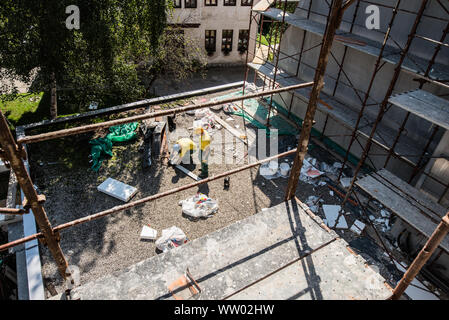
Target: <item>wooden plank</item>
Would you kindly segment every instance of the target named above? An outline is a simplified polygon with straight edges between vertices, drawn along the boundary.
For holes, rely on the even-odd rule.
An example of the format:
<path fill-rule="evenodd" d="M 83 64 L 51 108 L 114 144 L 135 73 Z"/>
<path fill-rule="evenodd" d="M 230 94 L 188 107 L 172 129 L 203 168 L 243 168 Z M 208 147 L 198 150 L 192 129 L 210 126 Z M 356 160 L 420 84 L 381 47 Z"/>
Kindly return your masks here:
<path fill-rule="evenodd" d="M 246 144 L 247 144 L 247 139 L 246 135 L 242 133 L 238 130 L 231 126 L 219 117 L 220 116 L 215 115 L 215 121 L 217 122 L 227 130 L 239 139 Z"/>
<path fill-rule="evenodd" d="M 442 99 L 436 99 L 439 98 L 428 93 L 425 94 L 414 91 L 416 92 L 399 94 L 389 98 L 389 102 L 420 117 L 449 130 L 449 101 Z"/>
<path fill-rule="evenodd" d="M 438 224 L 434 222 L 429 218 L 421 213 L 418 208 L 412 205 L 412 204 L 380 182 L 369 175 L 355 182 L 357 186 L 377 200 L 412 227 L 428 238 L 431 236 Z M 439 246 L 449 254 L 449 236 L 444 239 Z"/>
<path fill-rule="evenodd" d="M 425 102 L 432 105 L 441 110 L 445 112 L 449 112 L 448 107 L 449 109 L 449 100 L 444 99 L 430 93 L 423 90 L 418 89 L 410 92 L 407 94 L 417 99 Z"/>
<path fill-rule="evenodd" d="M 254 5 L 252 10 L 255 11 L 264 11 L 268 9 L 274 2 L 274 0 L 262 0 L 260 1 Z"/>
<path fill-rule="evenodd" d="M 403 191 L 403 194 L 409 198 L 422 208 L 427 211 L 433 212 L 436 216 L 437 220 L 441 219 L 446 213 L 446 209 L 434 201 L 429 197 L 421 192 L 417 189 L 402 180 L 387 170 L 383 169 L 375 173 L 385 180 L 381 182 L 389 184 L 395 187 L 401 191 Z"/>

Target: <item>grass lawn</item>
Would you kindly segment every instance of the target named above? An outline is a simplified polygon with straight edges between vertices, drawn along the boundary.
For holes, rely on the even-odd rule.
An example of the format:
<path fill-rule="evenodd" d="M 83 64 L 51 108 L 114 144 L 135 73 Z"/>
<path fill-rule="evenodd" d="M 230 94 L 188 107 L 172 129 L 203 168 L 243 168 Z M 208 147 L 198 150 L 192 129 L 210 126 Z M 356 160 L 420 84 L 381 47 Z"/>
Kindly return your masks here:
<path fill-rule="evenodd" d="M 39 106 L 44 96 L 43 92 L 40 93 L 32 94 L 28 93 L 20 94 L 17 99 L 10 101 L 5 102 L 0 100 L 0 108 L 7 118 L 13 127 L 12 130 L 16 126 L 39 121 L 49 117 L 40 110 Z"/>

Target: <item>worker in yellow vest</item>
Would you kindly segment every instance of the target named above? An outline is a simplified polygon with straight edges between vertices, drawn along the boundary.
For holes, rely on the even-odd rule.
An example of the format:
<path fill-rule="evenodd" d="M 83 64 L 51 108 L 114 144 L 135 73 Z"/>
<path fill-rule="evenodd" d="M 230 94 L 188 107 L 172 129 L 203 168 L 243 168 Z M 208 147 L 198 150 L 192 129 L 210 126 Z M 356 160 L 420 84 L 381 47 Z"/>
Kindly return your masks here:
<path fill-rule="evenodd" d="M 198 127 L 194 129 L 194 134 L 199 135 L 200 141 L 200 148 L 199 157 L 201 164 L 201 173 L 199 177 L 202 178 L 207 178 L 208 176 L 208 159 L 210 152 L 210 148 L 211 138 L 207 131 L 203 128 L 202 127 Z"/>
<path fill-rule="evenodd" d="M 176 141 L 172 148 L 172 152 L 170 154 L 170 163 L 173 165 L 181 163 L 181 162 L 187 164 L 192 163 L 191 158 L 191 156 L 196 149 L 197 148 L 195 144 L 191 139 L 187 138 L 181 138 Z"/>

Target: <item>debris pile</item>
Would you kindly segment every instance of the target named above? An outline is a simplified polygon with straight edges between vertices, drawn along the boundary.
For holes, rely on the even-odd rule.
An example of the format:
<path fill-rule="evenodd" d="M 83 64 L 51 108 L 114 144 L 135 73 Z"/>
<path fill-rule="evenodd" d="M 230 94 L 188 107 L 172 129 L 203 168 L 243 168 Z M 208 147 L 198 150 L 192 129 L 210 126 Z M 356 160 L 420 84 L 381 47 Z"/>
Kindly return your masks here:
<path fill-rule="evenodd" d="M 198 218 L 202 217 L 206 218 L 211 216 L 218 211 L 218 202 L 201 193 L 197 193 L 196 195 L 185 200 L 180 201 L 179 204 L 182 208 L 182 213 L 194 218 Z"/>
<path fill-rule="evenodd" d="M 172 227 L 162 230 L 162 234 L 160 238 L 156 240 L 155 244 L 156 244 L 157 249 L 161 250 L 162 252 L 166 252 L 170 249 L 177 247 L 187 242 L 188 240 L 184 232 L 179 228 L 175 226 L 172 226 Z"/>

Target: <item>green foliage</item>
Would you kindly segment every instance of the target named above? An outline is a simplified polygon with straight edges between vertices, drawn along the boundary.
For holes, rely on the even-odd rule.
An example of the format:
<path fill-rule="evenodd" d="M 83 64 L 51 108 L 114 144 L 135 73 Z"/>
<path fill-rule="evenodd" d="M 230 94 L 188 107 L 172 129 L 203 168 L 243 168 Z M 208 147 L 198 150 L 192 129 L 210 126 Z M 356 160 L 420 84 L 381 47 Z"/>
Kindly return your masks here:
<path fill-rule="evenodd" d="M 139 56 L 139 69 L 141 78 L 148 79 L 146 83 L 146 91 L 148 96 L 152 83 L 158 78 L 163 75 L 172 77 L 178 81 L 184 80 L 192 73 L 204 71 L 207 64 L 207 55 L 205 50 L 201 48 L 197 41 L 185 35 L 181 28 L 168 26 L 160 37 L 159 42 L 158 50 L 154 55 Z"/>
<path fill-rule="evenodd" d="M 294 13 L 298 5 L 299 1 L 300 0 L 296 1 L 288 2 L 280 0 L 280 1 L 276 3 L 276 5 L 273 4 L 271 7 L 275 7 L 281 10 L 284 10 L 284 7 L 287 13 Z"/>
<path fill-rule="evenodd" d="M 49 0 L 45 1 L 27 0 L 2 0 L 0 4 L 0 78 L 16 79 L 28 83 L 32 82 L 31 91 L 37 92 L 48 91 L 52 73 L 56 76 L 56 80 L 60 105 L 66 105 L 67 113 L 86 111 L 90 101 L 97 101 L 101 107 L 132 101 L 141 98 L 144 91 L 136 72 L 136 57 L 158 54 L 159 39 L 166 26 L 167 11 L 170 7 L 165 0 Z M 80 30 L 70 30 L 66 28 L 65 21 L 68 16 L 64 9 L 69 5 L 77 5 L 80 10 Z M 17 90 L 13 87 L 4 85 L 0 90 L 0 93 L 13 93 Z"/>
<path fill-rule="evenodd" d="M 24 124 L 23 120 L 33 118 L 32 114 L 33 115 L 39 113 L 38 107 L 42 98 L 44 94 L 42 91 L 41 93 L 31 94 L 19 94 L 12 100 L 10 96 L 4 95 L 0 96 L 0 109 L 6 116 L 8 120 L 11 124 L 13 130 L 16 125 Z"/>

